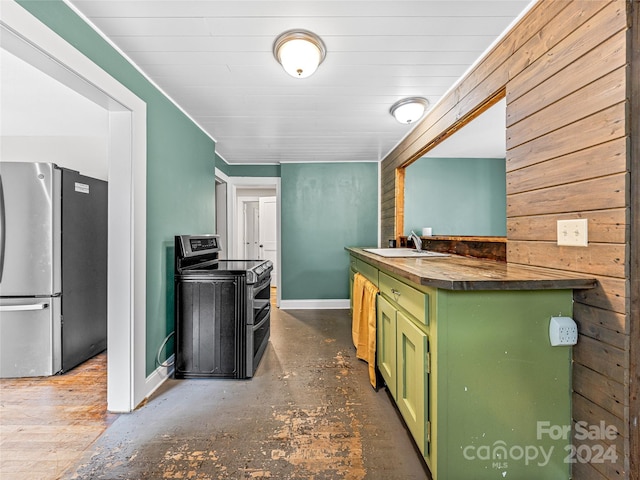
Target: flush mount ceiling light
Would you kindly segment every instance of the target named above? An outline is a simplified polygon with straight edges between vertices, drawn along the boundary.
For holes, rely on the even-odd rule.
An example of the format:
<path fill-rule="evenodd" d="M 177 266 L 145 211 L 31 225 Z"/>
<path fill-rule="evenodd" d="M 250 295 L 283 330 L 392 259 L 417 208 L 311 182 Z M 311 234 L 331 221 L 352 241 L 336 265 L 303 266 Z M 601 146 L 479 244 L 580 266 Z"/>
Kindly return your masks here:
<path fill-rule="evenodd" d="M 274 56 L 283 67 L 285 71 L 295 78 L 305 78 L 313 74 L 326 55 L 326 49 L 324 44 L 318 36 L 307 30 L 298 29 L 284 32 L 276 39 L 273 45 L 273 52 Z"/>
<path fill-rule="evenodd" d="M 398 101 L 391 106 L 390 113 L 401 123 L 408 124 L 413 123 L 420 119 L 424 113 L 428 105 L 427 99 L 420 97 L 408 97 Z"/>

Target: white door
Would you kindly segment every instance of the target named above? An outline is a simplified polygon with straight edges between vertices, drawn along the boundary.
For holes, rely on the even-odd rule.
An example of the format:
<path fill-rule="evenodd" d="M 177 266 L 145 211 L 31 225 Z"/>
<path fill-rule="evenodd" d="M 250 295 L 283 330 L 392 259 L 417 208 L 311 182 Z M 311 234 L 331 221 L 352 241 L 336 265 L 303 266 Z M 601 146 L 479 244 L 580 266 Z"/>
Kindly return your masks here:
<path fill-rule="evenodd" d="M 259 216 L 260 214 L 258 202 L 252 201 L 248 201 L 244 203 L 244 259 L 260 259 L 259 238 Z"/>
<path fill-rule="evenodd" d="M 276 210 L 276 196 L 271 197 L 261 197 L 259 200 L 259 236 L 260 258 L 269 260 L 273 263 L 272 282 L 272 286 L 277 286 L 277 274 L 276 269 L 277 261 L 277 229 Z"/>

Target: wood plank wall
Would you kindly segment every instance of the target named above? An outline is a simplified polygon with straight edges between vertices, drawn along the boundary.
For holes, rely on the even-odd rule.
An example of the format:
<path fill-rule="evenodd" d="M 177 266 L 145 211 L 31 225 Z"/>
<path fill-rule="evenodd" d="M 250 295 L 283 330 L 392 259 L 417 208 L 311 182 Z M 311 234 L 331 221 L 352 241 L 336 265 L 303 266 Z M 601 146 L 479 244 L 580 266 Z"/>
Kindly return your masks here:
<path fill-rule="evenodd" d="M 631 281 L 638 289 L 638 266 L 630 263 L 630 237 L 637 246 L 637 232 L 631 232 L 631 207 L 638 209 L 638 200 L 631 199 L 630 178 L 632 167 L 631 116 L 631 73 L 632 3 L 637 8 L 637 0 L 541 0 L 444 99 L 433 108 L 417 128 L 383 160 L 381 190 L 381 236 L 383 243 L 396 236 L 396 169 L 416 159 L 465 120 L 476 116 L 486 105 L 506 94 L 507 104 L 507 261 L 591 274 L 600 281 L 596 289 L 575 293 L 574 317 L 579 324 L 580 339 L 574 350 L 573 419 L 593 425 L 614 425 L 621 434 L 614 440 L 596 441 L 606 449 L 614 445 L 618 460 L 595 463 L 578 460 L 573 466 L 573 478 L 581 480 L 640 479 L 638 468 L 638 427 L 629 427 L 638 416 L 637 381 L 638 326 L 631 330 L 631 297 L 638 298 L 630 293 Z M 589 246 L 585 248 L 556 246 L 556 220 L 568 218 L 588 218 Z M 596 452 L 591 441 L 582 451 Z M 636 334 L 632 349 L 631 334 Z"/>
<path fill-rule="evenodd" d="M 640 445 L 640 370 L 640 1 L 636 0 L 631 3 L 630 22 L 632 26 L 630 37 L 631 52 L 630 59 L 630 96 L 631 100 L 630 131 L 631 145 L 629 162 L 631 182 L 630 213 L 630 310 L 629 314 L 630 330 L 630 421 L 630 449 L 632 453 L 630 457 L 630 477 L 634 480 L 640 480 Z"/>

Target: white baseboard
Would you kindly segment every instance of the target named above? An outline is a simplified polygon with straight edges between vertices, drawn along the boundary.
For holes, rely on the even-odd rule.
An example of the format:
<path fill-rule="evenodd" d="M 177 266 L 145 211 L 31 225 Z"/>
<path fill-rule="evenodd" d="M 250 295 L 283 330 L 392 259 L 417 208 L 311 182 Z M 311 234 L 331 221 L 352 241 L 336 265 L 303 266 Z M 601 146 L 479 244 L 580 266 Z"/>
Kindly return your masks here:
<path fill-rule="evenodd" d="M 316 299 L 314 300 L 281 300 L 280 303 L 279 308 L 284 310 L 301 309 L 350 309 L 350 299 Z"/>
<path fill-rule="evenodd" d="M 149 398 L 168 378 L 172 376 L 174 369 L 175 354 L 172 354 L 164 363 L 172 364 L 169 366 L 160 366 L 145 379 L 145 400 Z"/>

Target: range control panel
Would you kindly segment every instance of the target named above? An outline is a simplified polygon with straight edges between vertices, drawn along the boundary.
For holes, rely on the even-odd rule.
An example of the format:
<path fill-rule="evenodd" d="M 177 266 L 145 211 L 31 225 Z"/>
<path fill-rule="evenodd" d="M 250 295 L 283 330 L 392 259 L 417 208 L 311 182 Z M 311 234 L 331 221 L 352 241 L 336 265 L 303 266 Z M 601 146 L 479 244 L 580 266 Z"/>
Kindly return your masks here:
<path fill-rule="evenodd" d="M 218 241 L 217 237 L 213 237 L 203 238 L 197 237 L 199 238 L 190 238 L 189 242 L 192 252 L 196 252 L 205 250 L 214 249 L 218 248 Z"/>
<path fill-rule="evenodd" d="M 181 254 L 183 258 L 191 257 L 195 255 L 203 255 L 209 253 L 215 253 L 220 251 L 220 243 L 218 235 L 179 235 L 179 240 L 181 252 L 176 252 Z"/>

